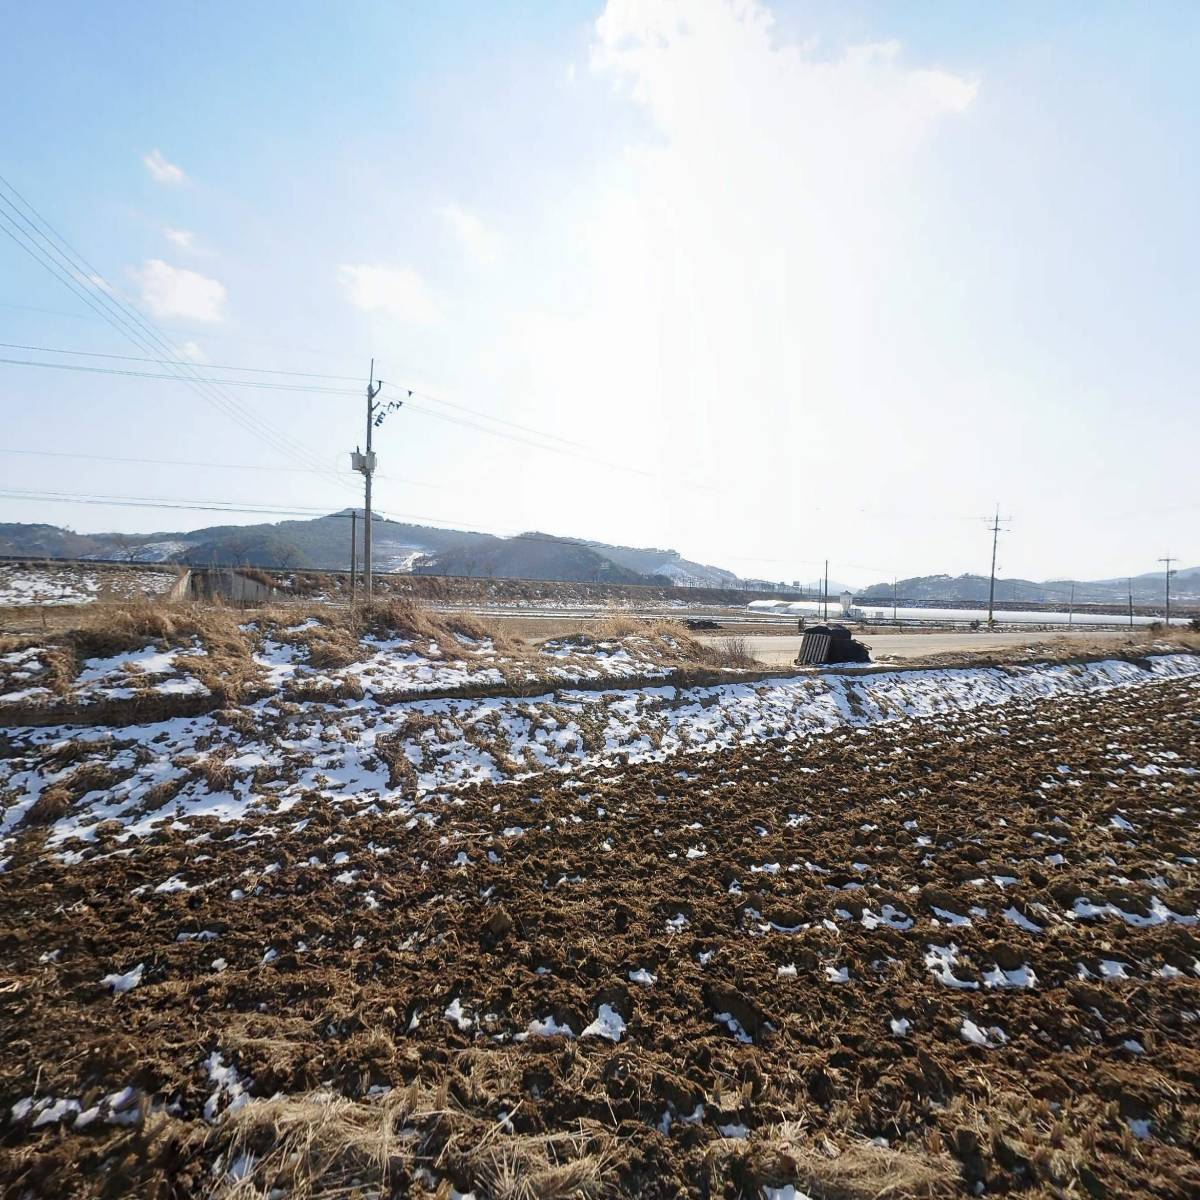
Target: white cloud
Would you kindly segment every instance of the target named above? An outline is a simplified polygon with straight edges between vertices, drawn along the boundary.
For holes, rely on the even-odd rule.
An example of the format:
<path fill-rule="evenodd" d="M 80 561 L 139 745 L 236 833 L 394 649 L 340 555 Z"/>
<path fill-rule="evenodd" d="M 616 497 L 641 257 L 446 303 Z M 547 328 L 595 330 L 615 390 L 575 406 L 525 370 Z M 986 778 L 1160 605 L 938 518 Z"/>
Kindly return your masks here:
<path fill-rule="evenodd" d="M 645 117 L 625 145 L 593 171 L 584 204 L 539 230 L 538 257 L 563 266 L 544 310 L 513 312 L 493 342 L 479 351 L 500 393 L 519 395 L 535 421 L 592 442 L 597 411 L 611 430 L 639 429 L 611 455 L 672 476 L 725 483 L 751 463 L 754 512 L 821 514 L 828 545 L 846 531 L 847 453 L 853 447 L 854 475 L 884 495 L 909 488 L 914 470 L 948 473 L 947 438 L 932 420 L 912 421 L 912 411 L 937 412 L 943 429 L 960 426 L 930 362 L 943 294 L 936 291 L 937 229 L 929 227 L 929 182 L 941 168 L 936 140 L 970 112 L 978 83 L 952 72 L 909 61 L 898 43 L 879 41 L 830 53 L 781 38 L 766 7 L 754 0 L 610 0 L 594 28 L 591 69 Z M 748 520 L 744 497 L 721 505 L 689 492 L 687 506 L 642 503 L 639 512 L 675 522 L 663 535 L 701 549 L 706 543 L 764 560 L 780 553 L 777 521 Z M 890 546 L 855 537 L 857 561 L 879 562 Z M 809 560 L 824 553 L 808 533 L 785 553 Z"/>
<path fill-rule="evenodd" d="M 182 168 L 168 161 L 158 148 L 143 156 L 142 161 L 155 182 L 167 185 L 179 185 L 186 181 L 186 176 Z"/>
<path fill-rule="evenodd" d="M 776 44 L 771 13 L 756 0 L 611 0 L 596 24 L 592 68 L 632 84 L 633 99 L 646 107 L 667 137 L 697 137 L 710 119 L 715 120 L 711 144 L 730 151 L 727 135 L 736 131 L 751 140 L 738 159 L 773 146 L 777 156 L 773 164 L 815 152 L 828 156 L 840 145 L 843 157 L 895 155 L 924 135 L 939 114 L 964 111 L 977 93 L 978 83 L 942 70 L 905 68 L 899 43 L 890 41 L 850 46 L 839 58 L 816 58 L 808 45 Z"/>
<path fill-rule="evenodd" d="M 207 358 L 198 344 L 194 341 L 186 341 L 181 347 L 181 351 L 184 357 L 194 362 L 201 363 L 206 362 Z"/>
<path fill-rule="evenodd" d="M 438 212 L 468 254 L 481 265 L 489 265 L 495 262 L 501 253 L 502 245 L 499 235 L 488 229 L 480 218 L 469 210 L 457 205 L 448 205 L 440 208 Z"/>
<path fill-rule="evenodd" d="M 130 275 L 139 283 L 141 303 L 157 318 L 181 317 L 187 319 L 216 323 L 224 318 L 223 309 L 227 294 L 224 285 L 218 281 L 186 269 L 174 267 L 160 259 L 150 259 L 145 262 L 140 270 L 131 268 Z"/>
<path fill-rule="evenodd" d="M 923 70 L 914 73 L 915 77 L 925 89 L 936 105 L 946 111 L 959 112 L 964 111 L 973 101 L 979 90 L 979 82 L 939 70 Z"/>
<path fill-rule="evenodd" d="M 393 268 L 370 264 L 350 265 L 339 266 L 338 278 L 351 304 L 365 312 L 381 312 L 403 321 L 417 324 L 430 325 L 441 321 L 441 311 L 420 276 L 410 268 Z"/>
<path fill-rule="evenodd" d="M 162 231 L 166 238 L 181 249 L 190 250 L 194 248 L 194 235 L 192 231 L 168 227 L 164 227 Z"/>

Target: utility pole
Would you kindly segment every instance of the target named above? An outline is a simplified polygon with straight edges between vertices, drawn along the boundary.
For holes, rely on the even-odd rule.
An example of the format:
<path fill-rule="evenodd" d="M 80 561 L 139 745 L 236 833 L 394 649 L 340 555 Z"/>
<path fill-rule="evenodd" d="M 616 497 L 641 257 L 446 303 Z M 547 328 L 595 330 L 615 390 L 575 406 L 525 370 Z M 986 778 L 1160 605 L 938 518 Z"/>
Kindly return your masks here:
<path fill-rule="evenodd" d="M 1174 572 L 1171 568 L 1171 563 L 1178 560 L 1174 557 L 1162 557 L 1157 560 L 1165 564 L 1165 586 L 1166 592 L 1165 623 L 1169 630 L 1170 620 L 1170 584 L 1171 578 Z"/>
<path fill-rule="evenodd" d="M 370 366 L 369 380 L 366 391 L 366 448 L 363 472 L 365 480 L 364 521 L 364 589 L 365 600 L 369 603 L 372 597 L 372 480 L 375 467 L 375 456 L 372 449 L 372 433 L 374 425 L 375 399 L 383 383 L 375 384 L 373 371 L 374 363 L 373 357 Z"/>
<path fill-rule="evenodd" d="M 1129 626 L 1132 630 L 1134 623 L 1133 597 L 1132 592 L 1132 577 L 1128 577 L 1128 606 Z"/>
<path fill-rule="evenodd" d="M 1074 596 L 1075 592 L 1075 583 L 1072 581 L 1070 590 L 1069 613 L 1069 628 L 1073 623 Z"/>
<path fill-rule="evenodd" d="M 898 587 L 898 581 L 894 576 L 893 587 L 893 623 L 896 623 L 897 619 Z"/>
<path fill-rule="evenodd" d="M 369 602 L 372 598 L 373 582 L 372 533 L 372 479 L 376 464 L 376 457 L 372 448 L 374 428 L 380 425 L 388 415 L 402 406 L 404 400 L 396 399 L 377 403 L 376 398 L 384 384 L 382 380 L 376 381 L 374 377 L 374 361 L 372 357 L 366 395 L 366 446 L 365 453 L 357 449 L 352 453 L 352 467 L 363 474 L 365 479 L 364 496 L 363 570 L 364 598 Z M 413 395 L 410 389 L 407 396 Z"/>
<path fill-rule="evenodd" d="M 352 508 L 351 513 L 351 542 L 350 565 L 350 595 L 351 605 L 354 604 L 356 593 L 357 555 L 357 537 L 356 528 L 357 514 Z"/>
<path fill-rule="evenodd" d="M 825 559 L 824 580 L 823 592 L 824 596 L 823 607 L 824 620 L 828 621 L 828 603 L 829 581 L 829 562 Z"/>
<path fill-rule="evenodd" d="M 988 628 L 992 629 L 994 625 L 994 606 L 998 536 L 1000 529 L 999 523 L 1000 519 L 997 503 L 995 513 L 994 522 L 991 528 L 993 533 L 993 541 L 989 590 L 988 617 Z"/>

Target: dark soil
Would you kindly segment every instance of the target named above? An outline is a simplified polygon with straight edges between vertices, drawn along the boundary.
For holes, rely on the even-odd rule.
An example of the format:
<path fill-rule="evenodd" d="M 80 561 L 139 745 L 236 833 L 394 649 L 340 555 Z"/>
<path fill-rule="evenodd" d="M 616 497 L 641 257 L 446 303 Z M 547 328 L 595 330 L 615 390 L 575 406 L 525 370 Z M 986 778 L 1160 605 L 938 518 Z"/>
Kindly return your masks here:
<path fill-rule="evenodd" d="M 1200 1196 L 1200 946 L 1190 921 L 1199 908 L 1200 690 L 1178 682 L 1059 703 L 1006 708 L 565 778 L 560 775 L 430 797 L 416 820 L 310 800 L 246 826 L 202 822 L 122 843 L 113 829 L 96 856 L 65 866 L 44 851 L 44 829 L 31 824 L 0 879 L 0 1183 L 4 1196 L 202 1196 L 221 1185 L 221 1114 L 233 1095 L 209 1077 L 214 1051 L 256 1098 L 326 1088 L 356 1101 L 418 1080 L 448 1096 L 419 1163 L 396 1161 L 386 1195 L 480 1187 L 450 1133 L 456 1118 L 504 1137 L 603 1128 L 613 1139 L 602 1170 L 607 1193 L 626 1197 L 760 1196 L 762 1186 L 798 1182 L 815 1197 L 882 1195 L 881 1189 L 840 1191 L 804 1165 L 797 1144 L 837 1150 L 873 1138 L 914 1157 L 949 1164 L 949 1192 L 1061 1197 Z M 85 1109 L 128 1086 L 136 1092 L 125 1123 L 36 1119 L 25 1098 L 74 1098 Z M 623 1039 L 516 1036 L 549 1017 L 580 1035 L 604 1004 L 626 1021 Z M 101 979 L 141 965 L 141 985 L 115 996 Z M 1037 975 L 1034 988 L 986 986 L 1023 968 Z M 941 981 L 929 947 L 953 947 L 955 956 Z M 442 1015 L 456 999 L 466 1028 Z M 190 890 L 155 890 L 175 876 Z"/>

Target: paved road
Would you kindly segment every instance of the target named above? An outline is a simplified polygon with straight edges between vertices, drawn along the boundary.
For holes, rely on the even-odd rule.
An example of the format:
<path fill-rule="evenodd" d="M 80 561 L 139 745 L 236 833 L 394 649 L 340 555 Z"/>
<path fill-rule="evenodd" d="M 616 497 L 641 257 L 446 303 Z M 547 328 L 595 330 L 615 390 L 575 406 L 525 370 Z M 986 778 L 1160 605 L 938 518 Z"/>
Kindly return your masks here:
<path fill-rule="evenodd" d="M 854 637 L 868 645 L 874 659 L 911 658 L 949 652 L 973 651 L 1026 646 L 1059 638 L 1084 636 L 1088 639 L 1119 639 L 1128 636 L 1125 631 L 1086 630 L 1076 634 L 1053 634 L 1026 632 L 973 633 L 969 632 L 921 633 L 891 633 L 887 634 L 855 633 Z M 773 666 L 793 663 L 801 643 L 800 636 L 745 636 L 751 653 L 763 663 Z M 700 640 L 718 645 L 723 639 L 723 635 L 702 635 Z"/>

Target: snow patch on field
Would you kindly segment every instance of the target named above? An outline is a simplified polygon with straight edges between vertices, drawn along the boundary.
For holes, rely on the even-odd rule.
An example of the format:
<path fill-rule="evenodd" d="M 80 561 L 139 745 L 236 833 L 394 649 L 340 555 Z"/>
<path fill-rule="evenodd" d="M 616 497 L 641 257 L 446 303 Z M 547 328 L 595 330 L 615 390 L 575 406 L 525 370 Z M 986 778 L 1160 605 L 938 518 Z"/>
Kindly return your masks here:
<path fill-rule="evenodd" d="M 124 993 L 132 990 L 141 984 L 145 965 L 144 963 L 140 963 L 126 973 L 114 973 L 107 975 L 101 980 L 102 984 L 109 988 L 114 995 Z"/>
<path fill-rule="evenodd" d="M 0 606 L 19 606 L 32 605 L 49 606 L 87 604 L 96 600 L 100 582 L 94 572 L 9 567 L 0 567 Z"/>
<path fill-rule="evenodd" d="M 1088 694 L 1200 677 L 1200 657 L 1178 654 L 1154 657 L 1145 664 L 1116 660 L 1080 664 L 880 672 L 867 676 L 822 675 L 686 689 L 664 686 L 597 692 L 568 690 L 539 697 L 456 698 L 385 704 L 375 701 L 281 703 L 276 695 L 241 706 L 250 720 L 241 728 L 215 716 L 184 717 L 123 728 L 115 754 L 113 730 L 65 726 L 11 730 L 9 751 L 0 765 L 0 794 L 10 798 L 0 817 L 0 833 L 10 834 L 39 795 L 65 775 L 53 762 L 52 747 L 69 740 L 95 744 L 93 762 L 118 770 L 121 781 L 85 794 L 48 831 L 51 846 L 73 836 L 92 842 L 96 823 L 115 818 L 134 834 L 204 815 L 236 820 L 259 805 L 271 810 L 313 791 L 337 800 L 410 804 L 426 793 L 478 781 L 505 781 L 542 770 L 570 773 L 616 761 L 658 760 L 771 739 L 788 741 L 852 727 L 963 712 L 1014 702 Z M 1116 916 L 1132 925 L 1192 922 L 1157 901 L 1144 916 L 1081 899 L 1075 919 Z M 115 687 L 117 667 L 165 666 L 167 655 L 139 651 L 137 661 L 93 660 L 85 687 Z M 197 777 L 192 769 L 215 755 L 227 769 L 219 786 Z M 862 921 L 904 928 L 909 915 L 887 907 L 878 914 L 864 911 Z M 142 803 L 152 788 L 177 782 L 175 795 L 147 810 Z M 385 744 L 390 761 L 408 762 L 407 782 L 380 756 Z M 1024 927 L 1023 915 L 1011 909 L 1004 918 Z M 136 753 L 136 746 L 154 746 L 151 758 Z M 950 976 L 944 960 L 934 973 Z"/>
<path fill-rule="evenodd" d="M 163 651 L 153 645 L 103 658 L 94 658 L 85 661 L 75 680 L 71 698 L 78 703 L 132 699 L 143 689 L 158 695 L 208 695 L 208 688 L 176 662 L 181 656 L 205 657 L 207 653 L 197 642 L 190 646 Z"/>
<path fill-rule="evenodd" d="M 58 606 L 91 604 L 101 597 L 124 598 L 148 595 L 164 595 L 172 589 L 178 576 L 174 570 L 141 570 L 122 567 L 28 566 L 21 564 L 0 564 L 0 606 Z"/>

